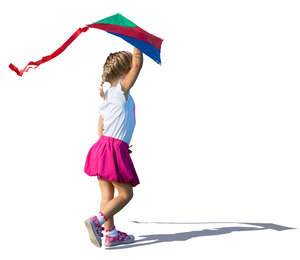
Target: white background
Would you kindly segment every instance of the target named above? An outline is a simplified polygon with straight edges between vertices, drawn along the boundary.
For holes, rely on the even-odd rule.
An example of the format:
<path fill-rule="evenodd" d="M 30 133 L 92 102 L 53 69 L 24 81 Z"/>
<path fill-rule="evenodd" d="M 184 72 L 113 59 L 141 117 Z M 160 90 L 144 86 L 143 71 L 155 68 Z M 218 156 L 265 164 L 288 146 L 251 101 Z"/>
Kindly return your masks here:
<path fill-rule="evenodd" d="M 1 86 L 0 90 L 1 132 L 0 194 L 1 202 L 0 226 L 1 242 L 0 259 L 118 259 L 149 259 L 165 257 L 179 259 L 190 254 L 189 259 L 299 259 L 299 218 L 300 128 L 299 117 L 300 107 L 299 72 L 300 66 L 299 1 L 237 1 L 33 1 L 1 2 Z M 121 39 L 103 31 L 92 29 L 80 35 L 61 55 L 20 77 L 7 67 L 11 62 L 21 69 L 30 61 L 35 61 L 55 51 L 79 28 L 119 12 L 145 30 L 163 39 L 161 50 L 161 66 L 145 55 L 143 69 L 131 92 L 136 104 L 136 126 L 132 141 L 132 158 L 141 183 L 134 188 L 134 197 L 125 208 L 115 215 L 116 228 L 144 240 L 121 249 L 96 248 L 90 242 L 83 221 L 98 212 L 100 204 L 100 192 L 96 178 L 85 175 L 83 168 L 88 149 L 97 139 L 97 121 L 98 91 L 104 62 L 109 53 L 122 50 L 132 51 L 132 46 Z M 270 223 L 296 229 L 280 231 L 270 228 L 259 230 L 257 224 L 237 224 L 240 223 Z"/>

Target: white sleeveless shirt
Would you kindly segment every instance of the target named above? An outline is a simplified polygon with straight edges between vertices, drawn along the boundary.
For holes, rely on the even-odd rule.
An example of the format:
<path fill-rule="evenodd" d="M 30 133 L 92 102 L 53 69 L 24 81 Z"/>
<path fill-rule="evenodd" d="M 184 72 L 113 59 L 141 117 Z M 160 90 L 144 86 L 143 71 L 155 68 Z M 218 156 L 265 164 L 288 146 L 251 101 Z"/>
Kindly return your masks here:
<path fill-rule="evenodd" d="M 127 102 L 123 91 L 120 83 L 121 79 L 120 78 L 117 85 L 113 87 L 109 87 L 106 91 L 104 91 L 106 98 L 104 99 L 101 97 L 100 105 L 98 106 L 99 110 L 99 115 L 102 115 L 103 121 L 103 135 L 113 137 L 122 140 L 128 144 L 130 143 L 134 129 L 136 124 L 135 115 L 135 105 L 134 101 L 128 90 L 128 98 Z"/>

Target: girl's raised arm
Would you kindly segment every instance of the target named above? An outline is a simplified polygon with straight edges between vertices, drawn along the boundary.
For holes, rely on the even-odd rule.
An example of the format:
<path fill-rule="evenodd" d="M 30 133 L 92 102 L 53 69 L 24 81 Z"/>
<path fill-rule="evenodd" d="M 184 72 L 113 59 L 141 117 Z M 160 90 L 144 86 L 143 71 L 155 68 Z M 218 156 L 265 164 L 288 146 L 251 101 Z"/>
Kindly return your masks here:
<path fill-rule="evenodd" d="M 130 89 L 134 84 L 139 74 L 143 64 L 143 54 L 140 50 L 135 47 L 134 48 L 132 58 L 132 65 L 130 70 L 126 75 L 122 81 L 122 88 L 127 91 L 131 90 Z"/>

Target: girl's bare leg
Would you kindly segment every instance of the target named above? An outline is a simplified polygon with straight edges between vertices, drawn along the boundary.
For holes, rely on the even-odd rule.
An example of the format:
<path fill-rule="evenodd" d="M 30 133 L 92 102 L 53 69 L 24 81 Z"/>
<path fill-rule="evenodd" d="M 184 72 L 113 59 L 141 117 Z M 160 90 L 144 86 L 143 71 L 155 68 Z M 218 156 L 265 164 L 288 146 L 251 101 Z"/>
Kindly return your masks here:
<path fill-rule="evenodd" d="M 109 201 L 111 201 L 114 197 L 114 187 L 111 182 L 108 181 L 103 179 L 98 179 L 101 192 L 101 200 L 100 209 L 102 213 L 104 209 Z M 114 220 L 112 215 L 110 218 L 109 216 L 107 220 L 104 224 L 105 229 L 109 229 L 114 226 Z"/>
<path fill-rule="evenodd" d="M 101 188 L 103 182 L 104 183 L 107 182 L 113 185 L 118 191 L 118 196 L 108 201 L 106 199 L 101 210 L 101 211 L 107 218 L 108 219 L 121 210 L 132 198 L 133 196 L 133 192 L 132 185 L 127 183 L 122 183 L 113 181 L 111 182 L 106 181 L 102 179 L 99 179 L 100 185 Z M 111 198 L 111 194 L 109 197 L 108 194 L 111 190 L 111 186 L 110 185 L 106 183 L 103 190 L 102 194 L 103 198 Z M 109 189 L 105 188 L 106 186 L 110 187 Z M 106 228 L 105 224 L 109 221 L 107 220 L 104 225 Z M 111 227 L 113 226 L 108 226 Z"/>

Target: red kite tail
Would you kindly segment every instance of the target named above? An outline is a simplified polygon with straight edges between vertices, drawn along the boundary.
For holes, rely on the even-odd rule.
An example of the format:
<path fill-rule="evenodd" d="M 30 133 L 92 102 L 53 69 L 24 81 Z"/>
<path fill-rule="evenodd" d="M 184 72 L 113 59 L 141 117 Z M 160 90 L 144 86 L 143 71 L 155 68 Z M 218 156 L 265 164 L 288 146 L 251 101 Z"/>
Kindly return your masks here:
<path fill-rule="evenodd" d="M 14 65 L 11 63 L 10 62 L 9 68 L 17 73 L 17 75 L 22 76 L 25 71 L 26 73 L 29 69 L 34 68 L 34 69 L 38 67 L 39 65 L 48 61 L 54 58 L 60 54 L 77 38 L 82 32 L 86 32 L 89 29 L 86 25 L 85 27 L 77 29 L 73 34 L 64 44 L 51 54 L 47 56 L 41 57 L 43 58 L 39 60 L 34 62 L 32 61 L 29 62 L 24 69 L 20 70 Z M 30 65 L 35 65 L 35 67 L 30 67 Z"/>

